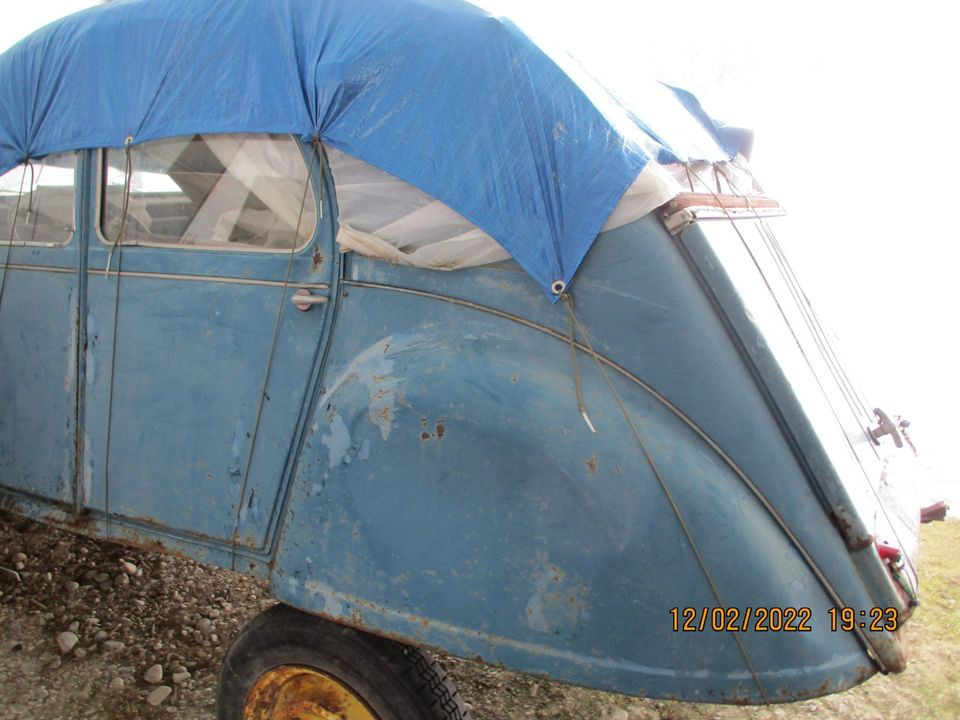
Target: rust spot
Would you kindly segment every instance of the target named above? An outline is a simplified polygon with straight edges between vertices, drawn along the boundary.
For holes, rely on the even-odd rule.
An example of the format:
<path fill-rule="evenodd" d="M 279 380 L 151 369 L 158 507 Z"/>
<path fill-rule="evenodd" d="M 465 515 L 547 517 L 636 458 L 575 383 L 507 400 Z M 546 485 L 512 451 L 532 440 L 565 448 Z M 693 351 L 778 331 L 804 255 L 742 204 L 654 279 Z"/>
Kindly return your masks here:
<path fill-rule="evenodd" d="M 515 383 L 519 381 L 518 380 L 519 378 L 517 373 L 513 373 L 511 377 L 511 382 Z"/>
<path fill-rule="evenodd" d="M 830 511 L 829 516 L 831 521 L 845 537 L 849 533 L 851 526 L 848 520 L 838 515 L 834 511 Z"/>
<path fill-rule="evenodd" d="M 81 530 L 89 526 L 93 522 L 93 518 L 86 509 L 78 513 L 71 513 L 68 517 L 66 523 L 67 527 L 76 530 Z"/>
<path fill-rule="evenodd" d="M 312 271 L 317 271 L 322 265 L 324 261 L 324 255 L 320 249 L 318 248 L 315 252 L 312 257 Z"/>
<path fill-rule="evenodd" d="M 595 454 L 586 460 L 584 462 L 587 468 L 588 472 L 591 477 L 595 477 L 597 470 L 597 459 Z"/>
<path fill-rule="evenodd" d="M 865 538 L 850 538 L 848 541 L 848 546 L 851 551 L 859 551 L 873 546 L 875 542 L 875 538 L 873 535 L 869 535 Z"/>
<path fill-rule="evenodd" d="M 427 425 L 428 421 L 426 417 L 421 417 L 421 426 L 425 428 L 427 427 Z"/>
<path fill-rule="evenodd" d="M 430 433 L 425 432 L 421 432 L 421 440 L 427 440 L 431 437 Z"/>
<path fill-rule="evenodd" d="M 436 435 L 438 439 L 442 439 L 445 433 L 445 426 L 441 423 L 436 423 Z"/>

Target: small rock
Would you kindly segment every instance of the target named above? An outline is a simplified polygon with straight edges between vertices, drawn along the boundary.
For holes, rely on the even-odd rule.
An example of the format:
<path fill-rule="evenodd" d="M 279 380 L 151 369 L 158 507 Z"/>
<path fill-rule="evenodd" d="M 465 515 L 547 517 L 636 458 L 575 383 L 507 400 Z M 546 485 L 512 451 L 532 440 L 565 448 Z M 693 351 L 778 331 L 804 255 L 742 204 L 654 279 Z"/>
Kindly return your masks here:
<path fill-rule="evenodd" d="M 136 565 L 128 561 L 122 560 L 120 564 L 122 571 L 128 575 L 133 576 L 137 574 L 138 569 Z"/>
<path fill-rule="evenodd" d="M 152 684 L 158 684 L 163 678 L 163 667 L 159 664 L 155 664 L 147 669 L 143 677 L 146 682 Z"/>
<path fill-rule="evenodd" d="M 123 642 L 115 640 L 107 640 L 102 643 L 102 650 L 105 652 L 116 652 L 124 649 L 125 646 Z"/>
<path fill-rule="evenodd" d="M 124 573 L 118 573 L 118 574 L 115 580 L 115 583 L 120 586 L 125 586 L 129 585 L 129 576 Z"/>
<path fill-rule="evenodd" d="M 108 633 L 101 629 L 96 632 L 93 637 L 94 641 L 99 643 L 104 641 L 108 639 Z"/>
<path fill-rule="evenodd" d="M 62 664 L 62 661 L 60 657 L 54 657 L 47 662 L 46 667 L 53 670 L 60 668 Z"/>
<path fill-rule="evenodd" d="M 61 654 L 65 654 L 71 651 L 77 643 L 79 639 L 75 633 L 70 631 L 58 633 L 56 638 L 56 642 Z"/>
<path fill-rule="evenodd" d="M 184 670 L 178 672 L 174 672 L 171 677 L 174 684 L 180 684 L 186 681 L 191 677 L 190 673 L 184 669 Z"/>
<path fill-rule="evenodd" d="M 197 630 L 205 637 L 210 635 L 213 631 L 212 622 L 207 618 L 201 618 L 196 626 Z"/>
<path fill-rule="evenodd" d="M 124 682 L 123 678 L 119 677 L 115 677 L 109 682 L 108 689 L 112 691 L 119 691 L 124 689 Z"/>
<path fill-rule="evenodd" d="M 92 579 L 98 583 L 104 583 L 108 581 L 110 577 L 107 573 L 103 572 L 99 572 L 94 575 Z"/>
<path fill-rule="evenodd" d="M 79 584 L 75 581 L 66 581 L 63 586 L 65 591 L 68 593 L 71 593 L 75 591 L 79 588 Z"/>
<path fill-rule="evenodd" d="M 629 720 L 629 714 L 624 709 L 620 708 L 616 708 L 607 716 L 608 720 Z"/>
<path fill-rule="evenodd" d="M 79 659 L 86 657 L 87 652 L 83 647 L 79 647 L 74 650 L 74 656 Z"/>
<path fill-rule="evenodd" d="M 147 697 L 147 703 L 153 706 L 157 706 L 164 702 L 172 692 L 172 688 L 168 686 L 159 686 L 150 692 Z"/>
<path fill-rule="evenodd" d="M 68 631 L 72 633 L 78 633 L 80 625 L 79 621 L 72 621 L 68 627 Z"/>

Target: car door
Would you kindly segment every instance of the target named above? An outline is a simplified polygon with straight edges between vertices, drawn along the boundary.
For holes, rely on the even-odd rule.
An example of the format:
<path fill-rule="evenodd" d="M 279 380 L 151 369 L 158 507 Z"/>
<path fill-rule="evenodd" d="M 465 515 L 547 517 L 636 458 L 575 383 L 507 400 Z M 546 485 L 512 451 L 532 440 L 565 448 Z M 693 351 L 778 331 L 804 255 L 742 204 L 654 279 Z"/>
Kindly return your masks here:
<path fill-rule="evenodd" d="M 22 500 L 38 499 L 72 507 L 74 502 L 74 465 L 76 438 L 78 368 L 76 351 L 79 292 L 78 257 L 79 238 L 75 235 L 77 154 L 64 153 L 16 167 L 0 178 L 0 484 Z"/>
<path fill-rule="evenodd" d="M 87 364 L 84 439 L 85 506 L 118 522 L 256 550 L 267 546 L 290 465 L 327 324 L 327 299 L 334 270 L 332 227 L 324 216 L 318 182 L 321 162 L 316 153 L 289 136 L 253 135 L 192 136 L 131 146 L 129 167 L 123 148 L 100 152 L 98 223 L 90 238 L 87 271 L 86 360 Z M 310 304 L 293 305 L 291 298 L 297 293 Z"/>

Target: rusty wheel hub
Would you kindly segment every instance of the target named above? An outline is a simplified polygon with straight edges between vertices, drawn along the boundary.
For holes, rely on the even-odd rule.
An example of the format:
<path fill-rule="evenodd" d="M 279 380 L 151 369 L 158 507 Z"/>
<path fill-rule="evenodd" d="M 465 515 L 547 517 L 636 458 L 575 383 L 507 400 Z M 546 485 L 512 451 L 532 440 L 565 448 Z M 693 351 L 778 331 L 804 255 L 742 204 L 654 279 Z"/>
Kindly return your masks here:
<path fill-rule="evenodd" d="M 244 708 L 243 720 L 378 720 L 357 695 L 349 688 L 330 676 L 312 668 L 297 666 L 280 666 L 269 671 L 260 677 L 248 695 Z"/>

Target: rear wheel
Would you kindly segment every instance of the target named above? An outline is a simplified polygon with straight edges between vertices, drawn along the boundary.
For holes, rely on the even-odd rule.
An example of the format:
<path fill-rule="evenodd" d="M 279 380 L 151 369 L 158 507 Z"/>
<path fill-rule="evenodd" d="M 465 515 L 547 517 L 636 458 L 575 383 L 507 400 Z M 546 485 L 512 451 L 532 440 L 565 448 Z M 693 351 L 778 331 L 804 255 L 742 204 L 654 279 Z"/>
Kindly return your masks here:
<path fill-rule="evenodd" d="M 439 664 L 424 651 L 334 623 L 279 604 L 263 613 L 246 626 L 232 644 L 222 665 L 218 689 L 217 714 L 219 720 L 468 720 L 469 716 L 455 687 Z"/>

